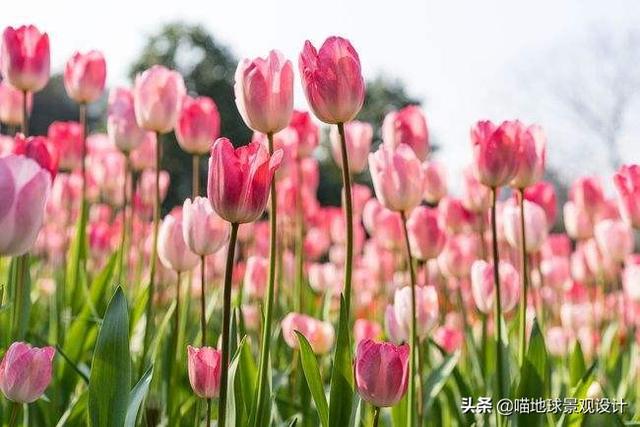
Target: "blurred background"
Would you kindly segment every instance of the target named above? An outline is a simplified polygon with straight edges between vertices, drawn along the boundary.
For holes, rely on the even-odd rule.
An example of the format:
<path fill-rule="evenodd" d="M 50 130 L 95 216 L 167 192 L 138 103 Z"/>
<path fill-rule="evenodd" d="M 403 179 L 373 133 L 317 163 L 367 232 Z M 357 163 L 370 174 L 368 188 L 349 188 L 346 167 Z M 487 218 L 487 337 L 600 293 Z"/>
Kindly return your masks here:
<path fill-rule="evenodd" d="M 338 34 L 350 39 L 360 55 L 368 87 L 366 103 L 358 118 L 379 127 L 386 112 L 415 102 L 423 106 L 430 130 L 434 158 L 446 163 L 451 192 L 458 192 L 460 171 L 471 159 L 468 134 L 471 124 L 480 119 L 504 120 L 518 118 L 527 123 L 539 123 L 548 133 L 548 179 L 556 183 L 561 194 L 571 180 L 581 175 L 599 175 L 609 190 L 611 173 L 623 163 L 640 163 L 640 3 L 634 0 L 442 1 L 395 0 L 391 2 L 330 0 L 312 2 L 296 0 L 242 1 L 202 1 L 192 0 L 143 2 L 115 0 L 94 6 L 89 2 L 76 0 L 50 1 L 23 0 L 6 5 L 0 13 L 0 27 L 32 23 L 50 35 L 53 78 L 45 90 L 35 97 L 33 131 L 44 134 L 51 120 L 76 120 L 77 109 L 65 94 L 59 72 L 74 50 L 102 49 L 108 62 L 108 86 L 130 85 L 135 73 L 159 62 L 182 72 L 190 92 L 213 97 L 222 115 L 222 134 L 240 145 L 251 137 L 236 110 L 232 90 L 235 67 L 241 57 L 263 56 L 276 47 L 295 63 L 306 38 L 318 45 L 329 35 Z M 190 192 L 190 160 L 174 143 L 169 145 L 164 167 L 171 172 L 172 184 L 164 209 L 182 201 Z M 317 154 L 323 163 L 319 199 L 325 203 L 338 204 L 340 180 L 338 170 L 328 155 L 326 140 Z M 106 97 L 91 110 L 91 127 L 96 132 L 104 129 Z M 307 109 L 299 80 L 296 84 L 296 108 Z M 360 176 L 358 181 L 368 183 L 369 176 Z"/>

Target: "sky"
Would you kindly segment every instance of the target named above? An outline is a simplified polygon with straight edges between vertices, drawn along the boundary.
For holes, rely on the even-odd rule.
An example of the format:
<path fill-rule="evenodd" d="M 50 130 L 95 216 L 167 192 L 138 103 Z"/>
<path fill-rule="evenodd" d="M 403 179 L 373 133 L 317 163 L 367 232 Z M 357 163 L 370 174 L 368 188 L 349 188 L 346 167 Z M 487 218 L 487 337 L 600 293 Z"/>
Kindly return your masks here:
<path fill-rule="evenodd" d="M 569 50 L 596 30 L 622 34 L 640 23 L 640 2 L 633 0 L 540 0 L 534 1 L 478 0 L 396 0 L 385 2 L 370 0 L 328 0 L 313 2 L 299 0 L 215 1 L 183 0 L 177 1 L 157 0 L 153 2 L 114 0 L 99 3 L 99 8 L 91 7 L 89 1 L 69 0 L 50 1 L 23 0 L 11 3 L 0 11 L 0 27 L 32 23 L 50 34 L 53 69 L 60 70 L 68 57 L 76 50 L 101 49 L 108 60 L 108 85 L 127 84 L 126 73 L 129 65 L 140 52 L 147 36 L 156 31 L 164 23 L 176 20 L 202 24 L 239 57 L 263 56 L 275 47 L 295 62 L 305 40 L 320 44 L 327 36 L 336 34 L 349 38 L 359 52 L 365 77 L 372 78 L 381 73 L 404 80 L 411 94 L 423 100 L 430 131 L 441 148 L 436 156 L 449 166 L 449 175 L 455 176 L 470 159 L 468 136 L 470 126 L 479 119 L 501 120 L 519 118 L 526 122 L 537 122 L 547 130 L 550 163 L 560 168 L 581 156 L 580 167 L 567 167 L 568 179 L 579 173 L 610 173 L 598 150 L 583 150 L 579 136 L 556 130 L 566 128 L 562 119 L 533 107 L 540 105 L 536 93 L 530 93 L 529 76 L 522 71 L 542 66 L 553 67 L 553 63 L 545 64 L 546 52 L 558 47 Z M 633 131 L 620 147 L 627 161 L 640 162 L 638 142 Z M 298 84 L 296 106 L 306 107 Z"/>

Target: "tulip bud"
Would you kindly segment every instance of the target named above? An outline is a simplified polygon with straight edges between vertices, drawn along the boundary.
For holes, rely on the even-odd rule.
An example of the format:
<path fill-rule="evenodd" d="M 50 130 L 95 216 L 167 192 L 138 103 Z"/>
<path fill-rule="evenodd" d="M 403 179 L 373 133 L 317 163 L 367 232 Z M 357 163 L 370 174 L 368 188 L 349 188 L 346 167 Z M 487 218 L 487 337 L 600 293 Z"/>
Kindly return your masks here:
<path fill-rule="evenodd" d="M 90 103 L 99 99 L 104 89 L 106 77 L 106 62 L 102 53 L 93 49 L 85 54 L 77 52 L 70 58 L 66 64 L 64 72 L 64 86 L 70 98 L 79 103 Z"/>
<path fill-rule="evenodd" d="M 50 72 L 50 63 L 49 40 L 47 33 L 42 33 L 33 25 L 17 27 L 17 29 L 8 26 L 3 33 L 0 55 L 0 74 L 13 86 L 21 91 L 36 92 L 42 89 L 48 83 Z"/>
<path fill-rule="evenodd" d="M 412 254 L 419 260 L 427 260 L 436 258 L 444 246 L 446 237 L 444 231 L 439 222 L 439 218 L 437 210 L 421 206 L 414 209 L 411 213 L 407 221 L 407 227 Z"/>
<path fill-rule="evenodd" d="M 415 105 L 410 105 L 398 111 L 393 111 L 387 114 L 383 122 L 382 129 L 383 141 L 385 145 L 394 148 L 401 144 L 405 144 L 411 147 L 420 161 L 425 161 L 429 153 L 429 135 L 425 117 L 421 109 Z"/>
<path fill-rule="evenodd" d="M 203 197 L 196 197 L 193 202 L 189 199 L 186 199 L 183 205 L 182 216 L 182 228 L 184 240 L 191 251 L 196 254 L 201 256 L 213 254 L 228 242 L 230 230 L 227 223 L 215 213 L 209 200 Z"/>
<path fill-rule="evenodd" d="M 535 203 L 524 200 L 524 215 L 526 252 L 530 254 L 537 252 L 541 247 L 547 237 L 548 231 L 546 220 L 546 215 L 543 209 Z M 520 248 L 521 242 L 521 228 L 520 207 L 513 203 L 507 203 L 502 213 L 502 217 L 505 237 L 508 243 L 514 248 Z"/>
<path fill-rule="evenodd" d="M 16 126 L 21 125 L 23 118 L 23 108 L 24 96 L 23 92 L 15 88 L 5 81 L 3 79 L 0 83 L 0 122 L 10 125 Z M 28 91 L 27 98 L 27 111 L 30 112 L 33 104 L 33 94 Z"/>
<path fill-rule="evenodd" d="M 588 212 L 579 208 L 574 202 L 569 201 L 564 204 L 563 210 L 564 224 L 568 235 L 577 240 L 582 240 L 590 238 L 593 234 L 593 224 Z"/>
<path fill-rule="evenodd" d="M 37 136 L 25 138 L 24 134 L 18 133 L 15 137 L 15 145 L 13 149 L 13 154 L 23 155 L 36 161 L 41 167 L 49 172 L 52 180 L 55 178 L 58 168 L 58 153 L 55 147 L 46 137 L 41 136 Z"/>
<path fill-rule="evenodd" d="M 537 125 L 533 125 L 526 128 L 522 127 L 517 142 L 516 155 L 517 169 L 516 174 L 510 183 L 512 187 L 522 189 L 530 186 L 540 180 L 544 173 L 546 153 L 546 137 L 541 127 Z"/>
<path fill-rule="evenodd" d="M 299 345 L 295 331 L 301 332 L 309 342 L 314 353 L 319 354 L 325 354 L 330 350 L 333 344 L 335 334 L 334 329 L 331 323 L 318 320 L 306 315 L 297 313 L 290 313 L 281 321 L 282 333 L 285 341 L 292 349 L 297 349 Z"/>
<path fill-rule="evenodd" d="M 145 139 L 147 132 L 139 127 L 135 118 L 133 94 L 130 90 L 123 88 L 116 88 L 110 92 L 108 103 L 108 108 L 107 131 L 110 138 L 114 145 L 121 151 L 125 153 L 130 153 L 141 145 Z M 155 162 L 155 155 L 151 158 Z"/>
<path fill-rule="evenodd" d="M 165 266 L 179 272 L 189 271 L 196 267 L 200 258 L 189 249 L 183 237 L 183 233 L 182 218 L 176 215 L 169 214 L 164 219 L 160 228 L 158 236 L 158 257 Z"/>
<path fill-rule="evenodd" d="M 182 76 L 177 72 L 166 68 L 160 65 L 155 65 L 136 76 L 133 92 L 134 96 L 134 106 L 137 123 L 142 129 L 163 133 L 169 132 L 174 128 L 186 90 Z"/>
<path fill-rule="evenodd" d="M 353 121 L 345 124 L 344 128 L 349 164 L 349 169 L 352 174 L 356 174 L 362 172 L 366 167 L 373 136 L 373 128 L 369 123 L 357 121 Z M 331 153 L 335 162 L 340 169 L 342 166 L 341 139 L 337 127 L 332 127 L 330 131 L 331 149 Z"/>
<path fill-rule="evenodd" d="M 52 375 L 52 362 L 56 352 L 54 347 L 35 348 L 24 342 L 14 342 L 8 349 L 0 363 L 0 389 L 6 398 L 17 403 L 31 403 L 40 398 L 51 381 Z"/>
<path fill-rule="evenodd" d="M 385 342 L 379 343 L 367 339 L 360 342 L 357 347 L 354 365 L 354 373 L 357 393 L 367 402 L 377 407 L 391 407 L 398 403 L 407 391 L 409 371 L 409 360 L 410 350 L 407 344 L 397 346 L 391 343 Z"/>
<path fill-rule="evenodd" d="M 202 398 L 217 398 L 219 394 L 221 370 L 222 369 L 221 352 L 213 347 L 207 347 L 197 348 L 190 345 L 187 347 L 188 353 L 188 374 L 190 383 L 193 390 L 196 395 Z"/>
<path fill-rule="evenodd" d="M 640 228 L 640 165 L 623 165 L 614 176 L 614 183 L 617 195 L 618 207 L 622 217 L 627 223 L 634 228 Z"/>
<path fill-rule="evenodd" d="M 491 188 L 496 188 L 507 184 L 516 174 L 518 165 L 516 156 L 517 152 L 519 132 L 522 125 L 517 121 L 513 122 L 505 121 L 498 128 L 491 121 L 480 121 L 471 129 L 471 138 L 474 162 L 473 164 L 476 177 L 482 184 Z"/>
<path fill-rule="evenodd" d="M 495 282 L 494 278 L 493 265 L 481 260 L 477 260 L 473 264 L 471 271 L 471 287 L 473 299 L 479 311 L 487 314 L 491 312 L 494 306 L 495 296 Z M 508 313 L 515 307 L 518 301 L 520 292 L 519 277 L 518 273 L 512 265 L 505 261 L 500 261 L 499 266 L 502 313 Z"/>
<path fill-rule="evenodd" d="M 317 118 L 326 123 L 332 124 L 345 123 L 352 120 L 362 108 L 365 96 L 365 83 L 361 71 L 359 56 L 349 41 L 343 38 L 334 36 L 326 39 L 319 51 L 307 40 L 299 58 L 299 68 L 304 92 L 310 106 Z"/>
<path fill-rule="evenodd" d="M 220 116 L 216 105 L 212 99 L 205 96 L 194 98 L 187 95 L 184 99 L 179 114 L 175 130 L 177 141 L 181 148 L 187 153 L 200 155 L 208 153 L 213 143 L 218 137 L 220 133 Z"/>

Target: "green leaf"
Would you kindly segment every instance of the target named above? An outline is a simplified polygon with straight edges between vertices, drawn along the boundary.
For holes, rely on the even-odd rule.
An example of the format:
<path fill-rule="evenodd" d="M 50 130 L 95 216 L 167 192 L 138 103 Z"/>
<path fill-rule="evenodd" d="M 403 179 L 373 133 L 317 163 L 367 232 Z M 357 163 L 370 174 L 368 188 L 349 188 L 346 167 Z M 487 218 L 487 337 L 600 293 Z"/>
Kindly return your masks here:
<path fill-rule="evenodd" d="M 147 394 L 149 389 L 153 374 L 153 366 L 150 366 L 129 394 L 129 403 L 127 409 L 125 421 L 125 427 L 134 427 L 139 409 Z"/>
<path fill-rule="evenodd" d="M 461 354 L 457 352 L 444 357 L 446 358 L 431 372 L 426 381 L 424 388 L 424 413 L 427 413 L 454 370 Z"/>
<path fill-rule="evenodd" d="M 242 418 L 244 409 L 241 405 L 236 405 L 235 386 L 236 374 L 238 369 L 242 348 L 246 342 L 246 337 L 243 337 L 233 358 L 228 368 L 227 390 L 229 390 L 226 405 L 226 422 L 227 426 L 236 426 L 236 418 Z"/>
<path fill-rule="evenodd" d="M 348 425 L 350 419 L 353 395 L 353 379 L 350 338 L 349 335 L 349 316 L 343 295 L 341 295 L 339 324 L 337 338 L 337 342 L 331 378 L 330 403 L 329 410 L 329 427 L 344 427 Z"/>
<path fill-rule="evenodd" d="M 129 323 L 127 303 L 121 288 L 118 287 L 107 308 L 98 337 L 92 363 L 89 385 L 89 417 L 90 425 L 94 427 L 103 427 L 110 426 L 119 427 L 124 424 L 129 403 L 129 394 L 131 378 L 131 361 L 129 347 L 129 337 L 128 333 Z"/>
<path fill-rule="evenodd" d="M 594 362 L 585 374 L 584 374 L 568 397 L 579 399 L 584 399 L 586 396 L 589 388 L 594 380 L 597 364 L 597 362 Z M 584 414 L 575 412 L 570 414 L 564 413 L 561 417 L 557 424 L 560 427 L 565 427 L 569 426 L 573 427 L 577 427 L 582 425 Z"/>
<path fill-rule="evenodd" d="M 537 321 L 538 320 L 534 320 L 527 353 L 521 369 L 519 382 L 516 394 L 516 398 L 545 398 L 549 397 L 550 391 L 550 366 L 543 337 Z M 530 413 L 520 413 L 517 417 L 517 425 L 522 426 L 543 426 L 545 418 L 544 414 L 533 411 Z"/>
<path fill-rule="evenodd" d="M 13 290 L 12 296 L 13 304 L 12 335 L 11 333 L 12 341 L 19 341 L 23 340 L 27 331 L 29 322 L 31 305 L 30 292 L 31 294 L 31 281 L 29 263 L 29 255 L 25 254 L 18 257 L 13 258 L 10 267 L 10 279 L 12 282 L 8 287 Z"/>
<path fill-rule="evenodd" d="M 502 389 L 505 395 L 500 397 L 508 397 L 511 384 L 510 375 L 511 377 L 510 368 L 511 359 L 510 356 L 510 350 L 508 340 L 508 332 L 504 318 L 505 317 L 501 317 L 500 320 L 501 324 L 501 328 L 500 347 L 501 349 L 499 357 L 501 357 L 502 367 Z"/>
<path fill-rule="evenodd" d="M 572 351 L 570 355 L 569 365 L 570 377 L 570 386 L 576 386 L 580 380 L 583 376 L 587 369 L 586 366 L 584 356 L 579 340 L 575 340 L 574 346 Z"/>
<path fill-rule="evenodd" d="M 407 407 L 408 403 L 407 392 L 405 394 L 398 404 L 397 404 L 391 408 L 391 417 L 393 426 L 407 426 L 408 422 L 407 421 Z"/>
<path fill-rule="evenodd" d="M 302 367 L 307 384 L 316 405 L 321 423 L 323 427 L 328 427 L 329 423 L 329 410 L 318 365 L 317 360 L 309 343 L 305 337 L 300 332 L 295 331 L 299 342 L 301 361 Z"/>
<path fill-rule="evenodd" d="M 65 286 L 73 312 L 77 312 L 82 305 L 83 300 L 82 295 L 82 287 L 86 284 L 82 282 L 86 279 L 86 271 L 84 271 L 85 261 L 87 257 L 87 253 L 86 230 L 88 218 L 88 207 L 86 201 L 82 201 L 81 205 L 80 214 L 77 221 L 74 235 L 70 245 L 67 257 L 66 272 L 65 276 L 66 280 Z"/>

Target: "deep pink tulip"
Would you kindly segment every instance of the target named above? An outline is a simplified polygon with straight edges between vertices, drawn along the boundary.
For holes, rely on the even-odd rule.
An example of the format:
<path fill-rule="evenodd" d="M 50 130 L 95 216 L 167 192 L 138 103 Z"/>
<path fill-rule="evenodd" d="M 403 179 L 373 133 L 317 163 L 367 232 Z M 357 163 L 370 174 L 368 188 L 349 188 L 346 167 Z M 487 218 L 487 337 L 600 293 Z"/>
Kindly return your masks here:
<path fill-rule="evenodd" d="M 375 342 L 369 338 L 360 342 L 357 347 L 354 364 L 354 373 L 356 389 L 362 399 L 377 407 L 390 407 L 395 405 L 400 401 L 407 391 L 409 371 L 409 358 L 410 350 L 407 344 L 397 346 L 387 342 Z"/>
<path fill-rule="evenodd" d="M 551 229 L 555 223 L 557 214 L 557 197 L 554 185 L 546 181 L 540 181 L 527 187 L 524 192 L 525 199 L 537 204 L 544 209 L 547 221 L 547 226 Z"/>
<path fill-rule="evenodd" d="M 115 88 L 109 93 L 108 106 L 107 131 L 110 138 L 114 145 L 121 151 L 125 153 L 130 153 L 142 144 L 146 136 L 147 132 L 139 127 L 135 118 L 133 94 L 129 89 L 123 88 Z M 155 162 L 155 156 L 151 159 Z"/>
<path fill-rule="evenodd" d="M 52 144 L 55 146 L 59 154 L 59 164 L 60 168 L 66 171 L 70 171 L 80 166 L 82 159 L 83 133 L 82 127 L 78 122 L 70 121 L 66 122 L 60 121 L 55 121 L 49 126 L 47 135 Z"/>
<path fill-rule="evenodd" d="M 13 150 L 13 154 L 23 155 L 34 160 L 44 169 L 48 171 L 53 181 L 57 173 L 59 160 L 57 148 L 45 137 L 41 136 L 37 136 L 25 138 L 23 134 L 19 133 L 15 137 L 15 144 Z"/>
<path fill-rule="evenodd" d="M 416 156 L 414 151 L 407 144 L 401 144 L 396 147 L 381 146 L 376 152 L 369 155 L 369 162 L 372 179 L 376 195 L 383 205 L 389 209 L 402 212 L 409 212 L 421 203 L 424 183 L 423 173 L 420 161 Z"/>
<path fill-rule="evenodd" d="M 106 62 L 102 53 L 96 50 L 92 50 L 84 54 L 79 52 L 74 53 L 66 64 L 64 72 L 64 86 L 69 97 L 78 103 L 90 103 L 99 99 L 104 90 L 106 78 Z"/>
<path fill-rule="evenodd" d="M 187 95 L 183 100 L 175 130 L 177 140 L 181 148 L 187 153 L 200 155 L 208 153 L 214 141 L 219 137 L 220 129 L 220 116 L 216 105 L 212 99 L 204 96 L 193 98 Z"/>
<path fill-rule="evenodd" d="M 425 201 L 433 205 L 437 204 L 441 199 L 447 195 L 447 183 L 446 172 L 444 164 L 436 161 L 428 161 L 423 163 L 424 185 L 424 192 L 423 196 Z"/>
<path fill-rule="evenodd" d="M 613 179 L 617 195 L 618 207 L 622 217 L 628 224 L 634 228 L 640 228 L 640 165 L 624 165 L 618 170 Z"/>
<path fill-rule="evenodd" d="M 21 155 L 9 155 L 0 159 L 0 256 L 15 256 L 25 254 L 33 245 L 42 225 L 45 205 L 51 186 L 51 175 L 33 160 Z"/>
<path fill-rule="evenodd" d="M 23 342 L 14 342 L 8 349 L 0 363 L 0 389 L 6 398 L 17 403 L 31 403 L 41 397 L 51 381 L 52 375 L 52 363 L 56 351 L 54 347 L 37 348 Z"/>
<path fill-rule="evenodd" d="M 435 258 L 439 255 L 443 248 L 445 243 L 446 237 L 444 230 L 440 224 L 439 215 L 438 210 L 421 206 L 414 209 L 411 213 L 407 221 L 407 227 L 409 235 L 409 240 L 413 256 L 420 260 L 427 260 Z"/>
<path fill-rule="evenodd" d="M 230 231 L 228 223 L 218 216 L 213 209 L 209 200 L 203 197 L 196 197 L 192 203 L 191 199 L 186 199 L 183 205 L 182 216 L 183 238 L 190 250 L 194 253 L 201 256 L 213 254 L 226 244 L 229 238 Z"/>
<path fill-rule="evenodd" d="M 9 26 L 4 30 L 0 55 L 0 72 L 10 84 L 21 91 L 36 92 L 40 90 L 47 84 L 50 73 L 50 58 L 49 39 L 47 33 L 42 33 L 33 25 L 14 28 Z"/>
<path fill-rule="evenodd" d="M 0 122 L 10 125 L 16 126 L 21 125 L 23 117 L 23 101 L 24 97 L 23 92 L 15 88 L 3 79 L 0 83 Z M 33 103 L 33 95 L 30 91 L 27 95 L 27 109 L 28 113 L 31 111 Z"/>
<path fill-rule="evenodd" d="M 459 328 L 449 325 L 444 325 L 437 328 L 434 333 L 433 336 L 434 341 L 448 353 L 452 353 L 460 349 L 464 340 L 464 336 L 463 332 Z"/>
<path fill-rule="evenodd" d="M 522 189 L 531 186 L 541 179 L 544 173 L 546 157 L 546 135 L 540 126 L 536 125 L 526 127 L 522 127 L 517 140 L 516 156 L 517 162 L 517 169 L 515 177 L 512 179 L 510 185 L 515 188 Z"/>
<path fill-rule="evenodd" d="M 183 235 L 183 228 L 181 216 L 176 214 L 169 214 L 163 219 L 158 236 L 158 257 L 165 266 L 179 272 L 185 272 L 193 270 L 199 264 L 200 258 L 190 250 L 185 241 Z"/>
<path fill-rule="evenodd" d="M 594 228 L 594 237 L 601 252 L 605 254 L 609 258 L 614 261 L 619 263 L 624 261 L 627 256 L 633 251 L 634 243 L 634 238 L 632 229 L 625 223 L 619 220 L 606 219 L 597 223 Z"/>
<path fill-rule="evenodd" d="M 545 212 L 540 206 L 535 203 L 524 200 L 524 212 L 526 252 L 530 254 L 535 253 L 540 249 L 548 234 L 547 219 Z M 521 222 L 520 207 L 512 202 L 506 204 L 502 212 L 502 218 L 504 234 L 505 238 L 512 248 L 519 250 L 521 243 Z"/>
<path fill-rule="evenodd" d="M 571 186 L 569 192 L 569 199 L 574 202 L 577 208 L 581 211 L 585 212 L 591 219 L 602 209 L 605 202 L 604 190 L 598 178 L 594 177 L 582 177 L 574 181 Z"/>
<path fill-rule="evenodd" d="M 249 298 L 253 298 L 261 300 L 264 296 L 267 285 L 267 280 L 269 263 L 267 258 L 260 256 L 250 256 L 247 258 L 243 283 L 243 290 Z"/>
<path fill-rule="evenodd" d="M 505 121 L 498 128 L 491 121 L 480 121 L 471 129 L 471 138 L 473 153 L 473 165 L 476 178 L 487 187 L 496 188 L 508 184 L 516 173 L 518 164 L 517 157 L 518 140 L 520 131 L 521 123 L 516 121 Z"/>
<path fill-rule="evenodd" d="M 298 137 L 298 146 L 297 153 L 300 158 L 309 157 L 319 144 L 319 129 L 309 113 L 305 111 L 293 110 L 289 126 L 296 130 Z"/>
<path fill-rule="evenodd" d="M 282 332 L 285 342 L 292 348 L 297 349 L 299 345 L 295 331 L 300 332 L 309 342 L 314 353 L 319 354 L 324 354 L 328 352 L 333 345 L 335 334 L 332 323 L 324 322 L 303 314 L 295 313 L 290 313 L 281 321 Z"/>
<path fill-rule="evenodd" d="M 259 57 L 252 60 L 244 59 L 239 63 L 235 73 L 235 83 L 234 88 L 236 105 L 247 126 L 256 131 L 266 134 L 275 133 L 287 127 L 291 118 L 293 107 L 293 81 L 294 77 L 292 63 L 284 57 L 282 53 L 273 49 L 266 58 Z"/>
<path fill-rule="evenodd" d="M 592 219 L 587 211 L 582 210 L 575 202 L 569 201 L 564 204 L 563 213 L 564 224 L 568 235 L 574 239 L 579 240 L 589 239 L 593 234 L 593 226 Z"/>
<path fill-rule="evenodd" d="M 375 340 L 379 338 L 382 332 L 382 328 L 377 322 L 362 318 L 360 318 L 355 320 L 353 327 L 354 341 L 356 345 L 362 341 L 367 339 L 371 340 Z"/>
<path fill-rule="evenodd" d="M 326 39 L 319 51 L 307 40 L 299 57 L 299 67 L 303 88 L 308 102 L 316 117 L 326 123 L 332 124 L 345 123 L 352 120 L 360 110 L 364 102 L 365 92 L 365 83 L 362 75 L 359 57 L 356 51 L 348 40 L 340 37 L 333 36 Z"/>
<path fill-rule="evenodd" d="M 473 299 L 479 311 L 486 314 L 491 313 L 493 309 L 495 301 L 495 287 L 493 271 L 493 265 L 482 260 L 478 260 L 473 263 L 471 271 L 471 287 Z M 500 278 L 501 303 L 503 313 L 508 313 L 517 305 L 520 292 L 520 285 L 518 273 L 512 265 L 504 260 L 499 262 Z"/>
<path fill-rule="evenodd" d="M 411 147 L 414 151 L 417 157 L 422 161 L 426 160 L 430 151 L 429 142 L 429 134 L 425 117 L 419 106 L 414 105 L 410 105 L 397 111 L 392 111 L 385 116 L 382 127 L 382 133 L 384 144 L 392 148 L 396 147 L 401 144 L 405 144 Z"/>
<path fill-rule="evenodd" d="M 213 347 L 205 347 L 197 348 L 190 345 L 187 347 L 188 353 L 188 374 L 190 383 L 193 390 L 196 395 L 202 398 L 217 398 L 219 394 L 221 370 L 222 366 L 221 359 L 221 352 Z"/>
<path fill-rule="evenodd" d="M 270 185 L 273 175 L 281 163 L 283 154 L 281 149 L 276 150 L 270 157 L 265 146 L 255 142 L 235 149 L 228 138 L 219 138 L 214 144 L 209 162 L 208 187 L 208 196 L 215 211 L 224 219 L 232 223 L 243 223 L 252 222 L 260 217 L 264 211 L 268 197 Z"/>
<path fill-rule="evenodd" d="M 183 78 L 178 72 L 166 68 L 160 65 L 155 65 L 136 76 L 133 92 L 134 98 L 134 107 L 137 123 L 141 128 L 151 131 L 166 133 L 172 130 L 175 126 L 186 90 Z"/>
<path fill-rule="evenodd" d="M 425 338 L 435 326 L 438 320 L 439 314 L 438 295 L 434 287 L 430 286 L 417 286 L 415 290 L 416 292 L 416 317 L 417 327 L 416 334 L 421 339 Z M 412 318 L 411 309 L 411 289 L 408 285 L 395 291 L 393 304 L 395 316 L 399 326 L 402 337 L 408 341 L 410 336 Z"/>
<path fill-rule="evenodd" d="M 366 167 L 368 155 L 371 147 L 373 135 L 373 128 L 369 123 L 357 121 L 348 122 L 344 127 L 350 171 L 353 174 L 361 173 Z M 337 127 L 332 127 L 330 132 L 331 148 L 331 152 L 334 160 L 338 167 L 342 168 L 341 142 Z"/>
<path fill-rule="evenodd" d="M 491 200 L 490 190 L 485 186 L 479 182 L 475 175 L 473 166 L 469 166 L 464 169 L 463 173 L 462 204 L 468 210 L 477 214 L 482 214 L 486 213 L 490 206 Z"/>

